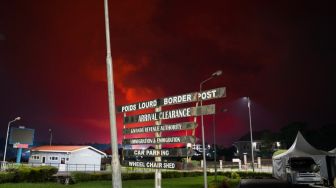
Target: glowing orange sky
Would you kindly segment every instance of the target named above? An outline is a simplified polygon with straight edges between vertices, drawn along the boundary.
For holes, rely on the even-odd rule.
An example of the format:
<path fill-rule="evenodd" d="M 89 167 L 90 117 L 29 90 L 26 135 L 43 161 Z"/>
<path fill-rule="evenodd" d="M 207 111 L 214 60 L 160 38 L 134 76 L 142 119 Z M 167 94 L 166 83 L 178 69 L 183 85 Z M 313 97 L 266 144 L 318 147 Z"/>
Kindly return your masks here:
<path fill-rule="evenodd" d="M 248 132 L 247 106 L 239 98 L 248 95 L 252 98 L 253 122 L 255 130 L 269 129 L 276 130 L 292 121 L 307 121 L 313 126 L 335 122 L 333 106 L 335 106 L 334 71 L 335 49 L 332 45 L 335 41 L 334 11 L 328 3 L 320 4 L 305 2 L 285 2 L 191 1 L 159 1 L 155 0 L 135 1 L 128 0 L 118 1 L 110 0 L 110 19 L 112 52 L 116 95 L 116 104 L 119 105 L 197 91 L 200 83 L 215 71 L 221 69 L 224 75 L 205 84 L 205 89 L 227 86 L 228 98 L 211 101 L 216 103 L 218 111 L 224 107 L 229 108 L 229 112 L 216 114 L 218 142 L 228 145 L 232 142 Z M 39 141 L 48 141 L 48 128 L 53 128 L 55 142 L 75 143 L 92 142 L 109 142 L 109 134 L 106 73 L 105 64 L 105 43 L 103 1 L 89 0 L 51 0 L 47 1 L 39 0 L 23 1 L 14 0 L 0 2 L 0 77 L 1 88 L 0 97 L 3 101 L 1 106 L 0 129 L 3 134 L 9 119 L 19 115 L 24 117 L 20 124 L 37 129 L 35 138 Z M 206 137 L 211 142 L 211 117 L 206 117 Z M 122 115 L 118 114 L 117 123 L 120 137 L 122 126 Z"/>

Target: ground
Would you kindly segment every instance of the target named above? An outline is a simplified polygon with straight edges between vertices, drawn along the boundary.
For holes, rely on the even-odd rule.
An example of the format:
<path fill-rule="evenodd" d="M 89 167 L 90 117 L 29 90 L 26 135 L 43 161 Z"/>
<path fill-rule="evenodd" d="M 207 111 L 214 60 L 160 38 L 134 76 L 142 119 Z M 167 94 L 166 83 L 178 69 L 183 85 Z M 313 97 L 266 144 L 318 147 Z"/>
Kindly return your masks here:
<path fill-rule="evenodd" d="M 162 179 L 162 187 L 165 188 L 199 188 L 203 187 L 203 175 L 198 177 L 186 177 L 180 178 Z M 9 183 L 5 184 L 1 184 L 1 188 L 64 188 L 64 185 L 55 183 Z M 90 182 L 83 182 L 67 186 L 69 188 L 110 188 L 112 184 L 111 181 L 94 181 Z M 146 180 L 131 180 L 123 181 L 123 188 L 150 188 L 154 187 L 154 179 L 148 179 Z M 213 176 L 208 177 L 208 183 L 214 180 Z M 223 179 L 223 176 L 218 176 L 218 179 Z"/>

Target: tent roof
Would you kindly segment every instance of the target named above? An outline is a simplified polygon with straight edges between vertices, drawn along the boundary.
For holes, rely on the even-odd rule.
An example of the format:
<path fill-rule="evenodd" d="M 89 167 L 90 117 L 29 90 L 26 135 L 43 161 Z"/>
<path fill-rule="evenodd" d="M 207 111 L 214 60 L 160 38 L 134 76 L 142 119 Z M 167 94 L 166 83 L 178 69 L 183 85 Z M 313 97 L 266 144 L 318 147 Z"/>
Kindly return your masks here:
<path fill-rule="evenodd" d="M 285 152 L 276 156 L 272 157 L 275 159 L 278 159 L 282 157 L 287 155 L 292 156 L 303 156 L 322 155 L 327 155 L 327 152 L 322 151 L 317 149 L 310 145 L 302 135 L 299 131 L 294 142 L 290 148 Z"/>
<path fill-rule="evenodd" d="M 334 148 L 334 149 L 329 151 L 329 153 L 336 154 L 336 148 Z"/>

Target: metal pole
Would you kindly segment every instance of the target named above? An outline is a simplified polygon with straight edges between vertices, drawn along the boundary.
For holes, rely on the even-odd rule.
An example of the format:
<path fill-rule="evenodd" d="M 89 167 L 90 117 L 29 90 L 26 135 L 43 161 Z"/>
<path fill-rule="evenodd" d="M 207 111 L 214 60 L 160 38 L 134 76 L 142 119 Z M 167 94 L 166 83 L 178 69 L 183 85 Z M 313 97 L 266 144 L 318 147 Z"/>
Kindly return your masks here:
<path fill-rule="evenodd" d="M 202 138 L 203 156 L 203 164 L 204 182 L 204 188 L 206 188 L 208 187 L 207 180 L 206 160 L 206 155 L 205 142 L 204 129 L 204 125 L 203 112 L 201 115 L 201 124 Z M 215 72 L 209 78 L 205 80 L 200 83 L 200 94 L 201 96 L 202 89 L 202 85 L 206 82 L 217 76 L 219 76 L 223 73 L 221 72 L 223 71 L 219 70 Z M 201 97 L 197 99 L 200 100 L 200 107 L 202 107 L 202 97 L 200 96 Z"/>
<path fill-rule="evenodd" d="M 207 178 L 206 161 L 206 156 L 205 143 L 204 128 L 204 124 L 203 113 L 201 116 L 201 125 L 202 139 L 203 155 L 203 165 L 204 181 L 204 188 L 207 188 L 208 187 L 207 182 Z M 202 91 L 202 85 L 205 81 L 203 81 L 200 85 L 200 94 Z M 200 105 L 202 108 L 202 97 L 200 100 Z M 211 76 L 210 80 L 212 78 Z M 208 80 L 210 79 L 205 80 L 207 81 Z"/>
<path fill-rule="evenodd" d="M 11 120 L 8 124 L 7 132 L 6 137 L 5 146 L 3 160 L 3 165 L 5 165 L 6 157 L 7 144 L 8 142 L 9 128 L 12 122 L 14 121 L 16 120 L 14 120 L 12 121 Z"/>
<path fill-rule="evenodd" d="M 117 134 L 116 117 L 115 112 L 116 114 L 115 105 L 114 83 L 113 78 L 113 67 L 111 55 L 110 42 L 109 22 L 108 9 L 108 0 L 104 0 L 105 25 L 106 32 L 106 44 L 107 54 L 106 58 L 107 72 L 108 91 L 109 107 L 110 130 L 111 139 L 112 157 L 112 182 L 113 188 L 122 188 L 121 173 L 120 161 L 119 160 L 118 151 Z"/>
<path fill-rule="evenodd" d="M 161 182 L 162 178 L 161 169 L 155 169 L 155 188 L 161 188 Z M 162 145 L 161 144 L 157 144 L 156 146 L 155 144 L 155 149 L 161 150 L 162 149 Z M 155 161 L 157 162 L 161 162 L 162 160 L 162 158 L 160 157 L 155 157 Z M 156 137 L 161 137 L 161 132 L 155 132 L 155 137 L 158 138 Z M 157 107 L 159 108 L 155 108 L 155 112 L 159 112 L 161 111 L 161 107 Z M 159 121 L 155 121 L 155 125 L 159 125 L 161 124 L 161 120 L 157 120 Z"/>
<path fill-rule="evenodd" d="M 52 141 L 52 129 L 49 129 L 50 137 L 49 144 L 51 147 Z"/>
<path fill-rule="evenodd" d="M 213 135 L 214 151 L 214 160 L 215 176 L 215 182 L 217 182 L 217 172 L 216 157 L 216 133 L 215 135 L 216 131 L 215 116 L 215 114 L 213 114 Z"/>
<path fill-rule="evenodd" d="M 248 102 L 249 118 L 250 131 L 251 147 L 251 153 L 252 165 L 252 169 L 254 173 L 254 157 L 253 146 L 253 142 L 252 129 L 251 114 L 250 103 L 250 99 L 251 98 L 247 97 Z"/>
<path fill-rule="evenodd" d="M 6 137 L 5 146 L 3 160 L 3 165 L 5 165 L 6 157 L 7 147 L 9 132 L 9 130 L 11 123 L 21 119 L 22 118 L 19 117 L 15 118 L 15 119 L 11 121 L 10 120 L 8 124 Z"/>

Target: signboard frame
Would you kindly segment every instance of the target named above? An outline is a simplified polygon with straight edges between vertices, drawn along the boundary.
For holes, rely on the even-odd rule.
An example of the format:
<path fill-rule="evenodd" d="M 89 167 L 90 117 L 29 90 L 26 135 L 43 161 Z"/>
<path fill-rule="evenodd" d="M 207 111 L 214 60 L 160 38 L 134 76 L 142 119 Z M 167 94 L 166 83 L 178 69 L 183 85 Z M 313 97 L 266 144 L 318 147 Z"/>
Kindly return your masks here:
<path fill-rule="evenodd" d="M 123 135 L 138 134 L 151 133 L 155 132 L 172 131 L 177 131 L 194 129 L 197 127 L 197 123 L 193 122 L 181 122 L 183 123 L 165 124 L 155 125 L 149 126 L 145 126 L 129 128 L 124 128 L 123 131 Z"/>
<path fill-rule="evenodd" d="M 9 140 L 9 144 L 17 144 L 15 143 L 24 144 L 33 145 L 34 141 L 35 133 L 35 129 L 27 128 L 21 128 L 15 127 L 11 127 L 10 132 Z M 17 131 L 15 130 L 20 130 L 20 131 L 24 130 L 31 131 L 32 137 L 31 136 L 31 141 L 29 142 L 23 143 L 25 142 L 19 142 L 16 140 L 12 140 L 14 139 L 13 136 L 13 131 Z"/>
<path fill-rule="evenodd" d="M 134 157 L 138 156 L 149 157 L 182 157 L 191 156 L 196 152 L 192 149 L 184 148 L 167 148 L 165 149 L 131 149 L 123 150 L 123 155 L 125 156 Z"/>
<path fill-rule="evenodd" d="M 124 125 L 132 123 L 139 123 L 151 121 L 155 121 L 169 119 L 174 119 L 181 118 L 198 116 L 202 115 L 206 115 L 215 114 L 215 106 L 216 105 L 212 104 L 210 105 L 206 105 L 195 107 L 182 108 L 174 110 L 170 110 L 158 112 L 149 113 L 145 114 L 140 114 L 132 116 L 124 116 L 123 121 Z"/>
<path fill-rule="evenodd" d="M 200 92 L 193 92 L 180 95 L 173 96 L 152 100 L 134 103 L 126 105 L 119 106 L 118 105 L 116 109 L 118 113 L 135 111 L 137 110 L 141 110 L 151 108 L 155 108 L 165 106 L 182 104 L 187 103 L 196 102 L 201 100 L 204 101 L 209 100 L 226 97 L 226 87 L 219 87 L 221 88 L 216 88 Z M 212 95 L 213 97 L 210 96 Z"/>
<path fill-rule="evenodd" d="M 124 139 L 123 142 L 124 145 L 145 145 L 152 144 L 150 145 L 168 144 L 187 143 L 195 143 L 196 141 L 196 137 L 194 136 L 173 136 L 169 137 L 161 137 L 143 138 L 136 138 Z"/>

